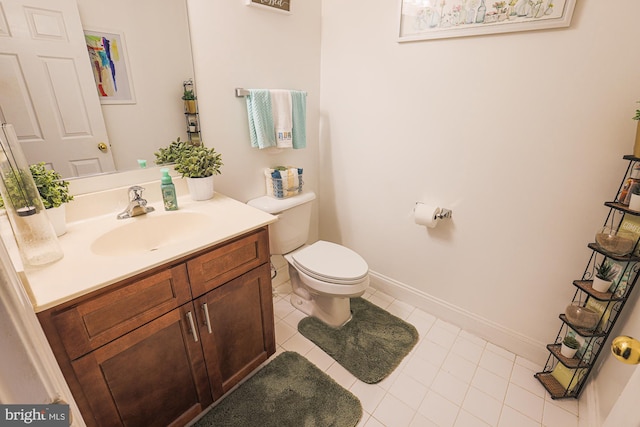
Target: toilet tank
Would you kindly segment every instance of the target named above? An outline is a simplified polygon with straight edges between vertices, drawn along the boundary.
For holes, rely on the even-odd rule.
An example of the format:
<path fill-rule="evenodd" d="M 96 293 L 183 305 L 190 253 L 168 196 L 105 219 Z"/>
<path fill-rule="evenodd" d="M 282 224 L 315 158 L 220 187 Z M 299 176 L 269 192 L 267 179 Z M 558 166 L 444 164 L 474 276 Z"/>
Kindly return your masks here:
<path fill-rule="evenodd" d="M 311 192 L 304 192 L 294 196 L 283 199 L 278 199 L 271 196 L 265 196 L 254 199 L 248 201 L 247 204 L 251 206 L 271 214 L 278 216 L 278 221 L 269 225 L 269 232 L 270 250 L 271 254 L 286 254 L 305 244 L 308 238 L 311 216 L 311 203 L 316 197 L 315 193 Z"/>

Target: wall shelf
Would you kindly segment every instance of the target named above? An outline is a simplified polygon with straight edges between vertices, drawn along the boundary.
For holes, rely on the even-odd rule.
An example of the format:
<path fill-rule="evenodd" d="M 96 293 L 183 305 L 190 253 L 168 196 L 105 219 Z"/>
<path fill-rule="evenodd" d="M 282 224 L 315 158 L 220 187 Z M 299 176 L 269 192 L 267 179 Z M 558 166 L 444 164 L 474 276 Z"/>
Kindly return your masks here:
<path fill-rule="evenodd" d="M 188 101 L 184 99 L 184 112 L 188 141 L 195 145 L 199 145 L 202 141 L 199 116 L 199 112 L 196 94 L 192 78 L 183 82 L 184 93 L 190 91 L 193 95 L 193 100 Z"/>

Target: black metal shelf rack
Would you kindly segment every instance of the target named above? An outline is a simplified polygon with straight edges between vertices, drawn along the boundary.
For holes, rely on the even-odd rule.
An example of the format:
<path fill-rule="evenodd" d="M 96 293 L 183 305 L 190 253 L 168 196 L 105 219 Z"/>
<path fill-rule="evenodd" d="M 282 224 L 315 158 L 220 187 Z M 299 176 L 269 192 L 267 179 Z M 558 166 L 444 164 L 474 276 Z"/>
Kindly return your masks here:
<path fill-rule="evenodd" d="M 579 397 L 609 336 L 635 285 L 640 267 L 638 238 L 630 255 L 620 256 L 608 252 L 596 243 L 589 243 L 588 247 L 592 252 L 581 279 L 573 282 L 576 289 L 571 303 L 592 308 L 599 312 L 600 316 L 597 326 L 593 329 L 585 329 L 572 324 L 565 314 L 560 314 L 561 325 L 554 341 L 546 346 L 549 353 L 544 369 L 534 375 L 551 395 L 552 399 L 575 398 Z M 619 200 L 623 187 L 628 182 L 634 164 L 640 162 L 640 158 L 629 155 L 622 157 L 629 162 L 625 173 L 613 201 L 604 203 L 610 209 L 604 224 L 617 229 L 626 215 L 640 216 L 640 212 L 632 210 Z M 593 279 L 598 257 L 615 261 L 622 268 L 616 277 L 616 286 L 608 292 L 599 292 L 592 288 Z M 564 337 L 569 331 L 574 331 L 581 344 L 576 356 L 569 359 L 560 353 L 561 343 Z"/>
<path fill-rule="evenodd" d="M 195 98 L 190 102 L 184 101 L 184 111 L 188 141 L 195 145 L 200 145 L 202 139 L 201 134 L 197 96 L 195 96 L 195 91 L 194 84 L 192 79 L 187 79 L 183 83 L 184 92 L 191 91 Z"/>

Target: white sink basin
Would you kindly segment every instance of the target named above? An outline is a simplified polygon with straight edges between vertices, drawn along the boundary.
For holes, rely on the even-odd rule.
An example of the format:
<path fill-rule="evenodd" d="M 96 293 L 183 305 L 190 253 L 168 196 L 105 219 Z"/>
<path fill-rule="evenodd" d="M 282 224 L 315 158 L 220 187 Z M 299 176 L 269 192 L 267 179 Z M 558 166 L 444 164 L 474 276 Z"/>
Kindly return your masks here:
<path fill-rule="evenodd" d="M 155 216 L 153 212 L 147 214 L 123 220 L 123 225 L 106 232 L 94 240 L 90 247 L 92 252 L 97 255 L 108 256 L 123 256 L 153 251 L 192 236 L 205 228 L 213 226 L 210 216 L 201 213 L 178 211 Z"/>

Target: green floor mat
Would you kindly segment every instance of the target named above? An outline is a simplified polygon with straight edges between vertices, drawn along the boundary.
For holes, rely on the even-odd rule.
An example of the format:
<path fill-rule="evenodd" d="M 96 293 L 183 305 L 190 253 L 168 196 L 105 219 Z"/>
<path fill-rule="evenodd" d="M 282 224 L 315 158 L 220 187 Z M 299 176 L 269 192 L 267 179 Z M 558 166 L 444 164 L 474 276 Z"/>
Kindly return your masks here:
<path fill-rule="evenodd" d="M 283 352 L 226 397 L 193 425 L 199 427 L 246 427 L 250 426 L 297 427 L 354 427 L 362 417 L 362 407 L 359 400 L 309 361 L 295 352 Z"/>
<path fill-rule="evenodd" d="M 313 317 L 306 317 L 299 322 L 298 329 L 300 333 L 315 343 L 351 373 L 363 382 L 371 384 L 379 382 L 390 374 L 417 343 L 419 336 L 415 327 L 375 305 L 361 298 L 351 298 L 352 319 L 339 329 L 332 328 Z"/>

